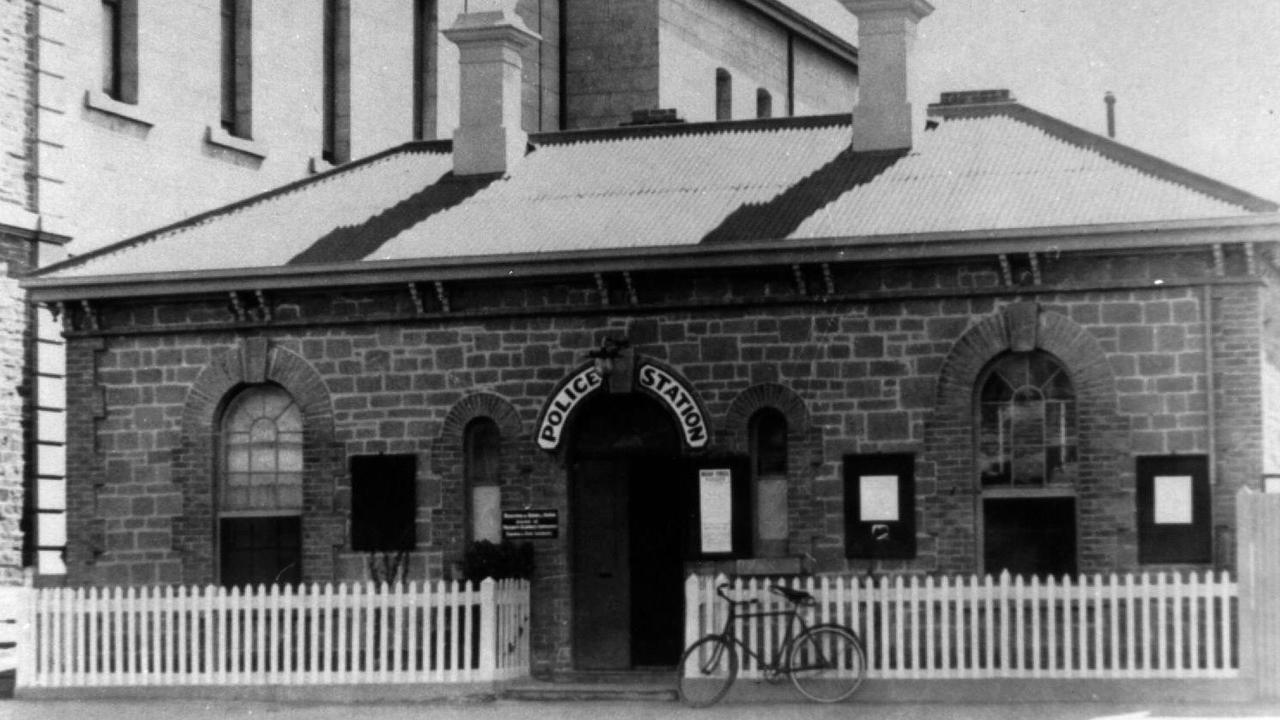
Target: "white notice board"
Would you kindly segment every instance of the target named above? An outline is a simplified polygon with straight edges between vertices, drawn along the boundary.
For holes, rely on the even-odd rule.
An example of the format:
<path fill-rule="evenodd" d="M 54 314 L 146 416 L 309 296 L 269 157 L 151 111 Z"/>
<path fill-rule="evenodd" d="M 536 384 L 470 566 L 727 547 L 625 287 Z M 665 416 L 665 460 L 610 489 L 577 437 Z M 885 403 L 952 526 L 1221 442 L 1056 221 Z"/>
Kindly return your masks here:
<path fill-rule="evenodd" d="M 899 478 L 895 475 L 869 475 L 860 477 L 859 490 L 860 522 L 896 522 L 900 520 L 899 501 Z"/>
<path fill-rule="evenodd" d="M 701 552 L 707 554 L 732 552 L 732 494 L 731 471 L 727 468 L 709 468 L 699 470 L 699 488 L 701 531 Z"/>
<path fill-rule="evenodd" d="M 1193 518 L 1192 478 L 1188 476 L 1155 476 L 1154 481 L 1154 524 L 1192 524 Z"/>

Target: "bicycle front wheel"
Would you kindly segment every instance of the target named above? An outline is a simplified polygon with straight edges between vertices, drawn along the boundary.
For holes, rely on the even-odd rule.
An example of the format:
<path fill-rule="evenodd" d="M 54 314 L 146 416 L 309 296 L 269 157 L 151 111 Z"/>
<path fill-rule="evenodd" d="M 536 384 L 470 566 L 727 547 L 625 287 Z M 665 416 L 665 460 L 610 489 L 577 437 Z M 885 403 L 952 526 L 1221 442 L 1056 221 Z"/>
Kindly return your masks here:
<path fill-rule="evenodd" d="M 797 690 L 806 697 L 816 702 L 833 703 L 846 699 L 856 691 L 863 681 L 866 669 L 865 653 L 858 638 L 848 629 L 837 626 L 818 626 L 810 629 L 796 638 L 790 649 L 788 672 Z"/>
<path fill-rule="evenodd" d="M 677 672 L 677 688 L 681 701 L 690 707 L 701 708 L 715 704 L 725 696 L 734 682 L 738 671 L 738 658 L 732 643 L 718 635 L 707 635 L 688 647 L 681 658 Z"/>

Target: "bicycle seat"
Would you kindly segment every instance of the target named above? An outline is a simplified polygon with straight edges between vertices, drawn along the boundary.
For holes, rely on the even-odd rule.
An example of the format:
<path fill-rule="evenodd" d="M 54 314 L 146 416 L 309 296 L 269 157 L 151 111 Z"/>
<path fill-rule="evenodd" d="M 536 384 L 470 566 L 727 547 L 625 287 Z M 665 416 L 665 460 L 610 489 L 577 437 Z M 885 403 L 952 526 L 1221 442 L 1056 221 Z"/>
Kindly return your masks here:
<path fill-rule="evenodd" d="M 816 602 L 815 598 L 808 592 L 797 590 L 785 586 L 773 585 L 769 589 L 776 594 L 781 595 L 794 604 L 803 605 L 810 605 Z"/>

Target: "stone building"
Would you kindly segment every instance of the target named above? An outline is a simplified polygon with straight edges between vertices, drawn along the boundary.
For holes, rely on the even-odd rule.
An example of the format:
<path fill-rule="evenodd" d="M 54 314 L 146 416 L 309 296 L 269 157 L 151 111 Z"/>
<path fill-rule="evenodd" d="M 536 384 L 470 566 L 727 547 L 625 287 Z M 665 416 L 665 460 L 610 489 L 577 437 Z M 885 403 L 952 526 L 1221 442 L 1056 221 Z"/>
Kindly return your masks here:
<path fill-rule="evenodd" d="M 457 48 L 440 34 L 465 7 L 480 11 L 498 0 L 313 0 L 305 3 L 226 0 L 57 2 L 18 0 L 0 7 L 0 74 L 10 92 L 0 103 L 0 130 L 7 152 L 0 166 L 0 254 L 15 275 L 100 246 L 417 139 L 449 138 L 459 121 Z M 536 36 L 523 43 L 519 125 L 530 132 L 617 125 L 635 112 L 665 108 L 686 121 L 847 111 L 856 81 L 856 51 L 838 30 L 845 14 L 835 0 L 635 0 L 601 3 L 591 0 L 506 0 Z M 64 396 L 60 339 L 51 317 L 31 315 L 27 354 L 34 368 L 25 379 L 28 479 L 27 562 L 55 575 L 61 569 Z"/>
<path fill-rule="evenodd" d="M 673 664 L 681 641 L 681 581 L 687 572 L 1067 573 L 1230 566 L 1234 493 L 1280 468 L 1276 272 L 1277 205 L 1018 105 L 1007 92 L 947 93 L 930 110 L 927 128 L 912 127 L 905 69 L 917 22 L 932 10 L 923 0 L 846 0 L 860 17 L 862 86 L 853 114 L 522 134 L 511 64 L 463 74 L 462 126 L 452 142 L 411 143 L 59 264 L 25 282 L 32 298 L 60 313 L 68 350 L 68 582 L 75 584 L 318 581 L 365 577 L 376 554 L 407 550 L 413 577 L 452 576 L 472 540 L 534 534 L 534 660 L 541 672 Z M 512 60 L 528 34 L 508 16 L 468 14 L 446 34 L 465 54 Z"/>

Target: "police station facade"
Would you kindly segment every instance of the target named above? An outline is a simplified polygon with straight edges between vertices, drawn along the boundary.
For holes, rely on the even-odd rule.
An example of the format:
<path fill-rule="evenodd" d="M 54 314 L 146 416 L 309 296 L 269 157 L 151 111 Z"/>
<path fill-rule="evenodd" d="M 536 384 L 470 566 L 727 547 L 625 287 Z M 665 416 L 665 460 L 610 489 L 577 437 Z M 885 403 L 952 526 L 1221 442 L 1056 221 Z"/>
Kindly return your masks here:
<path fill-rule="evenodd" d="M 468 179 L 469 144 L 483 133 L 412 145 L 51 268 L 26 283 L 33 299 L 61 313 L 67 344 L 67 581 L 78 586 L 363 580 L 386 554 L 408 558 L 405 577 L 458 577 L 468 548 L 479 540 L 529 542 L 533 546 L 532 639 L 538 671 L 624 669 L 675 664 L 682 640 L 684 578 L 690 573 L 999 573 L 1038 575 L 1231 566 L 1235 494 L 1280 466 L 1280 349 L 1268 324 L 1275 318 L 1275 205 L 1087 134 L 1012 103 L 960 98 L 937 109 L 941 124 L 904 149 L 858 149 L 874 127 L 853 116 L 542 135 L 522 141 L 503 172 Z M 1018 152 L 972 154 L 974 135 L 1029 156 L 1051 179 L 1055 202 L 1042 208 L 1023 167 L 985 166 L 990 177 L 1004 178 L 1003 212 L 1030 214 L 975 232 L 959 219 L 991 193 L 954 168 L 1016 160 Z M 404 182 L 403 200 L 340 204 L 332 198 L 387 191 L 395 168 L 433 179 Z M 918 18 L 927 2 L 865 3 Z M 1133 188 L 1112 216 L 1097 209 L 1118 187 Z M 638 219 L 627 234 L 607 234 L 615 218 Z M 922 181 L 928 170 L 952 183 L 944 192 Z M 201 267 L 203 248 L 216 248 L 217 267 Z M 761 196 L 742 195 L 758 183 L 778 185 Z"/>

